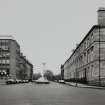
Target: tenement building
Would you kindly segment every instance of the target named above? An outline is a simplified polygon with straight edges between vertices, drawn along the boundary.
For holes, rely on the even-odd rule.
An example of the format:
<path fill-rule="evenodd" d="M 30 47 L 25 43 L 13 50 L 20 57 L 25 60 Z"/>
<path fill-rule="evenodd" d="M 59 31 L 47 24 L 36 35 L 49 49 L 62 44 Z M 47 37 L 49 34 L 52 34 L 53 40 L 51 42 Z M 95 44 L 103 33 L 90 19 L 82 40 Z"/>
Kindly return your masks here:
<path fill-rule="evenodd" d="M 27 60 L 25 56 L 24 57 L 20 50 L 20 47 L 16 40 L 15 40 L 11 37 L 0 37 L 0 79 L 3 79 L 9 77 L 7 78 L 18 79 L 25 79 L 30 80 L 32 79 L 33 69 L 33 65 Z"/>
<path fill-rule="evenodd" d="M 78 81 L 90 83 L 94 84 L 98 84 L 105 85 L 105 8 L 99 8 L 98 12 L 97 10 L 98 16 L 98 25 L 94 25 L 83 39 L 78 45 L 69 58 L 64 64 L 64 80 L 69 81 L 77 80 Z"/>

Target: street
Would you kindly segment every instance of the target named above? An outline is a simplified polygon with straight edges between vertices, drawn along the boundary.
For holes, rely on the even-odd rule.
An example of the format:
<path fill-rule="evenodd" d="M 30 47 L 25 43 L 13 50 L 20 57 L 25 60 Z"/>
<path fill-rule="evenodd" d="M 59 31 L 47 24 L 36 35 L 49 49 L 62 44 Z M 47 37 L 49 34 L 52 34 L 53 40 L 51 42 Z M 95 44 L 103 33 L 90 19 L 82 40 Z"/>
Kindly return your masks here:
<path fill-rule="evenodd" d="M 96 89 L 84 88 L 79 88 L 70 86 L 63 84 L 61 84 L 52 82 L 49 84 L 34 84 L 36 83 L 23 84 L 5 85 L 0 85 L 0 105 L 105 105 L 105 90 Z"/>

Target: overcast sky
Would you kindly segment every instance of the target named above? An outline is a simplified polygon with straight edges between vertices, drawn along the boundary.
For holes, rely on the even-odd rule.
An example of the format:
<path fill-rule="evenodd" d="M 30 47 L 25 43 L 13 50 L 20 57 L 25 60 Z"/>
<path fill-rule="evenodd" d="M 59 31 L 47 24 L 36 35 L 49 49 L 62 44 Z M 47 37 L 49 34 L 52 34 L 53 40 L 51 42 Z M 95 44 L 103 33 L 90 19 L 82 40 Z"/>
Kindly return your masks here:
<path fill-rule="evenodd" d="M 24 54 L 34 66 L 34 71 L 39 73 L 42 69 L 42 63 L 46 61 L 46 69 L 51 69 L 55 73 L 59 73 L 60 69 L 60 65 L 64 63 L 69 57 L 71 55 L 72 49 L 75 49 L 76 43 L 80 43 L 80 42 L 90 29 L 93 25 L 97 24 L 97 9 L 100 7 L 105 7 L 105 0 L 0 0 L 0 34 L 3 35 L 13 35 L 16 40 L 17 40 L 21 47 L 21 49 Z"/>

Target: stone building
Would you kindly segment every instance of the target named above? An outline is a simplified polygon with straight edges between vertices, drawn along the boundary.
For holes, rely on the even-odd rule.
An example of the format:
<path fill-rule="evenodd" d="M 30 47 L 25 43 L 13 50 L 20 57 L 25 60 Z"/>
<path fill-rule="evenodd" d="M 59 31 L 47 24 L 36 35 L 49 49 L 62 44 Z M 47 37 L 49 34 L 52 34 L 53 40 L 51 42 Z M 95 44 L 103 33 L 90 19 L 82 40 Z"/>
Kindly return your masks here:
<path fill-rule="evenodd" d="M 20 77 L 20 72 L 23 72 L 24 71 L 28 73 L 29 76 L 29 72 L 32 72 L 33 65 L 32 67 L 32 65 L 26 58 L 22 57 L 24 55 L 21 55 L 20 47 L 16 40 L 15 40 L 11 37 L 0 37 L 0 78 L 4 77 L 8 77 L 14 79 L 23 79 L 21 78 Z M 31 78 L 32 74 L 30 73 L 30 77 L 26 78 L 28 79 Z M 30 65 L 30 69 L 29 67 L 26 69 L 27 64 L 28 65 Z"/>
<path fill-rule="evenodd" d="M 19 69 L 19 71 L 17 71 L 17 75 L 19 79 L 26 80 L 30 80 L 31 81 L 32 80 L 33 72 L 33 65 L 27 60 L 25 56 L 23 56 L 22 52 L 20 55 Z"/>
<path fill-rule="evenodd" d="M 69 80 L 67 81 L 73 80 L 84 81 L 93 84 L 99 84 L 104 85 L 105 83 L 105 8 L 99 8 L 98 13 L 98 25 L 94 25 L 83 39 L 78 45 L 69 58 L 64 64 L 64 80 Z"/>

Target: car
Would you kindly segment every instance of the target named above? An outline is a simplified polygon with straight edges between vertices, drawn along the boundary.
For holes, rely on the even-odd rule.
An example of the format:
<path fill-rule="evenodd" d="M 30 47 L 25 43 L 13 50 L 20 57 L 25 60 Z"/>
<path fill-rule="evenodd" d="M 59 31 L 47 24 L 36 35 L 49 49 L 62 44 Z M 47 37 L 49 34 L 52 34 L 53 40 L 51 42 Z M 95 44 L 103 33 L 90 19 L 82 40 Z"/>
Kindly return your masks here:
<path fill-rule="evenodd" d="M 59 83 L 65 83 L 65 81 L 63 80 L 59 80 Z"/>
<path fill-rule="evenodd" d="M 25 83 L 25 80 L 22 80 L 22 83 Z"/>
<path fill-rule="evenodd" d="M 30 81 L 26 80 L 25 79 L 25 83 L 28 83 Z"/>
<path fill-rule="evenodd" d="M 15 84 L 16 82 L 16 80 L 12 79 L 8 79 L 6 82 L 6 84 Z"/>
<path fill-rule="evenodd" d="M 20 80 L 16 79 L 16 83 L 20 83 Z"/>

